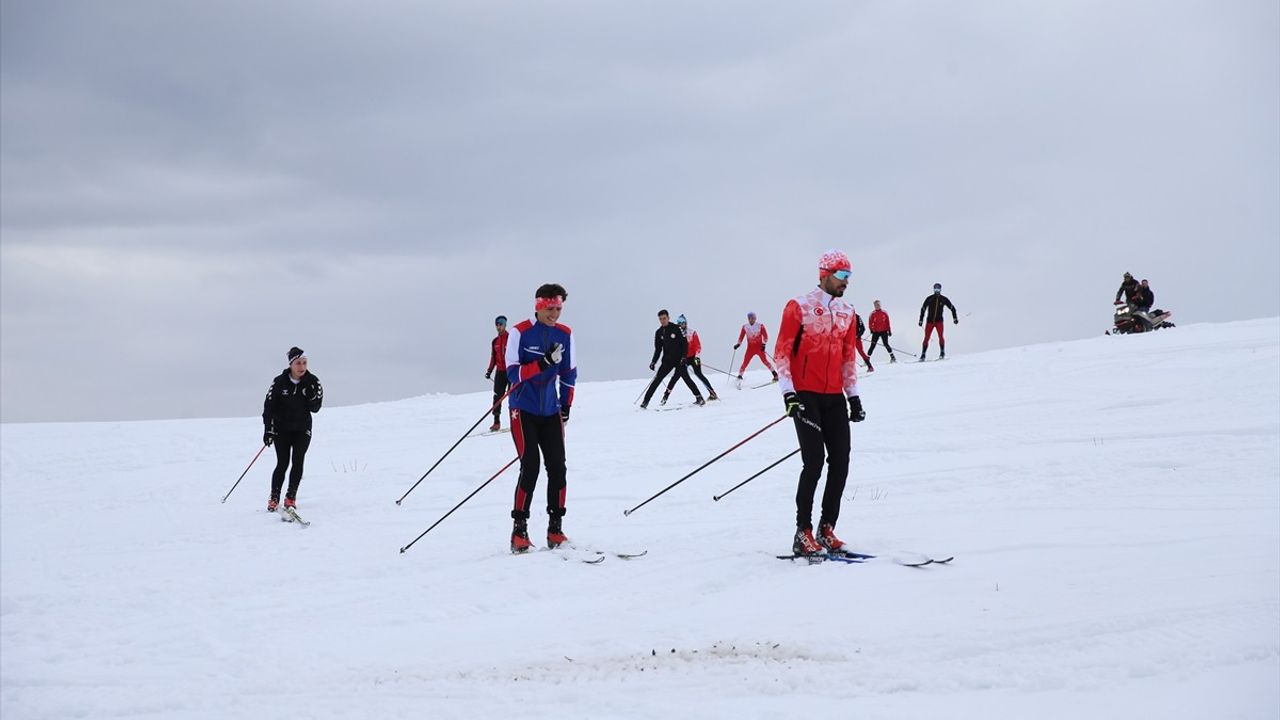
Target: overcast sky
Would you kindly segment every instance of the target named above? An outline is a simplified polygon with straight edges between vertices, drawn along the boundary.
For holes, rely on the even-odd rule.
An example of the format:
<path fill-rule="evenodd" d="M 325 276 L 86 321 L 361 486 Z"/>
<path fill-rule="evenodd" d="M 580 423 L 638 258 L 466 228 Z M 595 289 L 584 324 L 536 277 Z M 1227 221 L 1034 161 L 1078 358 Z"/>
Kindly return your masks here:
<path fill-rule="evenodd" d="M 2 0 L 0 44 L 0 418 L 7 422 L 255 415 L 291 344 L 306 349 L 333 405 L 483 389 L 493 316 L 528 317 L 537 285 L 559 281 L 570 292 L 562 320 L 575 329 L 581 381 L 646 377 L 658 307 L 686 314 L 703 339 L 705 362 L 723 367 L 748 309 L 774 330 L 786 299 L 814 286 L 818 255 L 830 246 L 848 252 L 855 269 L 847 296 L 864 316 L 882 299 L 905 355 L 920 351 L 916 315 L 933 282 L 940 282 L 961 313 L 961 325 L 946 327 L 950 354 L 1100 334 L 1110 326 L 1110 304 L 1124 270 L 1146 277 L 1179 323 L 1280 316 L 1280 11 L 1275 0 L 1122 2 L 467 2 L 93 2 Z"/>

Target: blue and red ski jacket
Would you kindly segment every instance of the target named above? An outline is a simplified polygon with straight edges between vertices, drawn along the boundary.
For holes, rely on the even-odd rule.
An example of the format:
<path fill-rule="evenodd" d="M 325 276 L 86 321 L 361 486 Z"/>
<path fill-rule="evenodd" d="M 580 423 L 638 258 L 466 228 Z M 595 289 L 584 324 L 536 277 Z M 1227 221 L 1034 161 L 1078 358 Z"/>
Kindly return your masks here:
<path fill-rule="evenodd" d="M 576 350 L 569 327 L 561 324 L 549 326 L 534 319 L 520 322 L 508 330 L 505 360 L 508 377 L 513 386 L 520 383 L 511 393 L 508 399 L 509 407 L 540 416 L 558 415 L 562 406 L 567 407 L 572 405 L 577 373 L 576 364 Z M 562 346 L 562 355 L 559 363 L 543 369 L 538 363 L 555 342 Z"/>

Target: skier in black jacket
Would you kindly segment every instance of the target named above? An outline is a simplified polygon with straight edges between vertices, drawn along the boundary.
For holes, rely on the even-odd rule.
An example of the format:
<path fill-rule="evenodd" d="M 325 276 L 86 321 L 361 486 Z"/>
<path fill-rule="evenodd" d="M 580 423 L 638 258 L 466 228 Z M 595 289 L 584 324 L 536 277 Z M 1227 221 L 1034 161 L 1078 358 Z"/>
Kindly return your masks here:
<path fill-rule="evenodd" d="M 918 325 L 925 326 L 926 311 L 928 315 L 928 322 L 919 360 L 923 362 L 925 360 L 930 338 L 935 330 L 938 335 L 940 352 L 939 359 L 945 359 L 945 342 L 943 330 L 944 325 L 943 320 L 944 308 L 949 308 L 953 316 L 953 323 L 958 324 L 958 316 L 955 307 L 947 297 L 941 294 L 942 287 L 940 283 L 934 283 L 932 294 L 925 299 L 921 307 Z"/>
<path fill-rule="evenodd" d="M 308 370 L 308 358 L 300 348 L 292 347 L 288 352 L 289 367 L 273 380 L 266 395 L 263 412 L 264 432 L 263 441 L 265 445 L 275 445 L 277 464 L 273 473 L 268 511 L 276 511 L 286 471 L 292 462 L 288 489 L 284 503 L 287 508 L 296 507 L 296 497 L 304 467 L 304 459 L 311 439 L 312 413 L 320 411 L 323 399 L 323 389 L 317 377 Z"/>
<path fill-rule="evenodd" d="M 674 371 L 685 383 L 695 397 L 695 404 L 705 405 L 705 401 L 697 387 L 688 375 L 684 363 L 688 350 L 688 341 L 682 329 L 670 321 L 668 310 L 662 309 L 658 314 L 660 326 L 655 332 L 654 341 L 655 349 L 648 369 L 654 370 L 660 356 L 662 360 L 660 368 L 645 392 L 641 408 L 646 409 L 654 393 L 668 373 Z"/>

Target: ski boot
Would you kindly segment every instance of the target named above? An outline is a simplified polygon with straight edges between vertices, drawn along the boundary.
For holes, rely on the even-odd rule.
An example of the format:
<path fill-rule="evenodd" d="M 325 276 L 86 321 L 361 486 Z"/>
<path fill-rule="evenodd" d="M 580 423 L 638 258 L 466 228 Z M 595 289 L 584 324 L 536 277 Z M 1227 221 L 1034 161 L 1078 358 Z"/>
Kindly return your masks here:
<path fill-rule="evenodd" d="M 939 360 L 943 360 L 946 358 L 945 351 L 944 349 L 943 351 L 941 351 L 939 356 L 938 358 Z"/>
<path fill-rule="evenodd" d="M 664 393 L 660 401 L 660 406 L 664 406 L 667 404 L 669 397 L 669 393 Z"/>
<path fill-rule="evenodd" d="M 718 401 L 719 399 L 717 395 L 714 391 L 711 391 L 707 399 L 709 401 Z"/>
<path fill-rule="evenodd" d="M 514 554 L 524 553 L 530 551 L 533 547 L 528 537 L 527 528 L 527 522 L 521 518 L 514 521 L 511 539 L 511 552 Z"/>
<path fill-rule="evenodd" d="M 295 499 L 286 497 L 283 504 L 285 508 L 290 509 L 296 509 L 296 503 Z"/>
<path fill-rule="evenodd" d="M 554 549 L 568 542 L 569 540 L 562 530 L 562 519 L 558 516 L 551 516 L 549 519 L 547 533 L 547 544 L 550 549 Z"/>
<path fill-rule="evenodd" d="M 829 523 L 822 523 L 819 527 L 819 531 L 816 540 L 829 554 L 842 554 L 845 550 L 846 544 L 835 536 L 833 525 Z"/>
<path fill-rule="evenodd" d="M 498 432 L 501 428 L 500 421 L 495 420 L 489 428 L 489 432 Z"/>
<path fill-rule="evenodd" d="M 919 357 L 918 362 L 925 362 L 926 358 L 926 353 L 924 352 L 923 351 Z"/>
<path fill-rule="evenodd" d="M 893 364 L 897 363 L 895 355 L 894 357 L 892 354 L 890 357 L 891 357 L 890 363 Z"/>
<path fill-rule="evenodd" d="M 280 500 L 276 497 L 271 497 L 268 502 L 267 507 L 268 512 L 275 512 L 277 509 Z"/>
<path fill-rule="evenodd" d="M 824 554 L 824 549 L 815 538 L 813 534 L 812 528 L 806 527 L 797 528 L 793 541 L 793 546 L 792 551 L 794 555 L 798 556 L 815 557 Z"/>
<path fill-rule="evenodd" d="M 702 406 L 706 406 L 706 401 L 700 394 L 695 397 L 695 405 Z"/>
<path fill-rule="evenodd" d="M 777 372 L 773 370 L 772 375 L 772 380 L 773 382 L 777 382 L 779 381 L 779 377 Z"/>

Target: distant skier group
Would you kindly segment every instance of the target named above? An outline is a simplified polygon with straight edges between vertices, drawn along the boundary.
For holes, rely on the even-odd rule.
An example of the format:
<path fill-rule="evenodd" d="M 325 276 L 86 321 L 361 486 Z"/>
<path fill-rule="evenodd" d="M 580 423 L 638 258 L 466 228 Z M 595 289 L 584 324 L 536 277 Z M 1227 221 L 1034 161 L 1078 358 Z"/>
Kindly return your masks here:
<path fill-rule="evenodd" d="M 793 420 L 803 465 L 798 481 L 793 551 L 798 557 L 840 552 L 846 545 L 834 534 L 848 472 L 851 443 L 850 424 L 866 419 L 857 383 L 857 361 L 860 356 L 872 373 L 871 356 L 880 343 L 895 363 L 890 318 L 877 299 L 870 317 L 871 351 L 863 350 L 864 323 L 844 297 L 853 270 L 846 254 L 832 249 L 818 259 L 818 287 L 786 301 L 772 355 L 767 350 L 769 331 L 752 310 L 740 330 L 733 352 L 747 345 L 735 378 L 739 388 L 750 363 L 758 358 L 780 386 L 786 416 Z M 509 327 L 506 315 L 497 315 L 485 379 L 493 379 L 492 432 L 500 432 L 502 401 L 507 398 L 511 432 L 520 465 L 512 505 L 511 552 L 521 553 L 533 548 L 527 528 L 541 466 L 546 468 L 547 545 L 553 549 L 569 541 L 562 526 L 566 508 L 565 429 L 573 404 L 577 372 L 572 329 L 558 322 L 568 294 L 561 285 L 548 282 L 534 291 L 534 316 Z M 273 380 L 264 404 L 264 446 L 275 445 L 278 463 L 273 474 L 267 510 L 276 511 L 290 464 L 284 506 L 293 510 L 311 437 L 311 415 L 321 409 L 324 392 L 303 351 L 295 346 L 287 353 L 289 367 Z M 698 406 L 720 399 L 703 371 L 700 339 L 682 314 L 673 323 L 667 309 L 660 310 L 649 369 L 655 372 L 639 405 L 645 410 L 665 378 L 671 376 L 659 403 L 665 406 L 678 380 L 685 383 Z M 939 359 L 944 358 L 943 312 L 950 308 L 954 324 L 959 322 L 955 307 L 937 284 L 921 306 L 919 324 L 926 329 L 919 360 L 924 361 L 932 334 L 938 333 Z M 815 532 L 812 508 L 824 465 L 828 473 Z M 706 399 L 689 373 L 706 387 Z"/>

